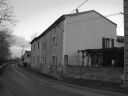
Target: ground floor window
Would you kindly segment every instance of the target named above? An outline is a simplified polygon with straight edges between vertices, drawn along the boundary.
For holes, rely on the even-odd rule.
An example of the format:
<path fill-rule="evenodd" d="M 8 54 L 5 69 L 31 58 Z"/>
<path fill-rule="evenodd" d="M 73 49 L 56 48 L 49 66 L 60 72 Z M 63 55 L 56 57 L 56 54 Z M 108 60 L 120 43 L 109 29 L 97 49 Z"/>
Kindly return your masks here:
<path fill-rule="evenodd" d="M 46 57 L 43 57 L 42 60 L 42 62 L 45 66 L 46 62 Z"/>
<path fill-rule="evenodd" d="M 114 48 L 114 39 L 106 38 L 102 38 L 102 48 Z"/>
<path fill-rule="evenodd" d="M 68 65 L 68 55 L 65 55 L 64 58 L 64 64 L 67 65 Z"/>
<path fill-rule="evenodd" d="M 52 65 L 57 65 L 57 56 L 52 56 Z"/>

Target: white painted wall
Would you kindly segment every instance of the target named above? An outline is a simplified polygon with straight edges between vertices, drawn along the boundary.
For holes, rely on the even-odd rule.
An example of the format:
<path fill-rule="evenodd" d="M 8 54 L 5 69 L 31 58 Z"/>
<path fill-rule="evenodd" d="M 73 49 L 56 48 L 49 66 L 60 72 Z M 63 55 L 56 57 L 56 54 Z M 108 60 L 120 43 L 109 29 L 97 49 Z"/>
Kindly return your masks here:
<path fill-rule="evenodd" d="M 66 54 L 70 56 L 77 56 L 77 50 L 90 49 L 97 49 L 102 48 L 102 37 L 109 38 L 115 39 L 114 40 L 116 44 L 116 25 L 115 25 L 104 18 L 95 12 L 89 12 L 91 13 L 84 14 L 73 16 L 67 16 L 66 19 L 64 37 L 64 54 Z M 69 58 L 69 63 L 73 63 L 70 60 Z"/>

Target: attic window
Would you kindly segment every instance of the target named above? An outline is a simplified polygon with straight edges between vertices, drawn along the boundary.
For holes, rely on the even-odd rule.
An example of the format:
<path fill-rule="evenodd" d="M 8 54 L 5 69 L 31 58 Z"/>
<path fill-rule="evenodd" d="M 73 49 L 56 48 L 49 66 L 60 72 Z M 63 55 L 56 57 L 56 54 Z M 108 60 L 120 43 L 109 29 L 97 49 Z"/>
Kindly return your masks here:
<path fill-rule="evenodd" d="M 53 44 L 53 47 L 57 45 L 56 39 L 55 35 L 52 40 Z"/>

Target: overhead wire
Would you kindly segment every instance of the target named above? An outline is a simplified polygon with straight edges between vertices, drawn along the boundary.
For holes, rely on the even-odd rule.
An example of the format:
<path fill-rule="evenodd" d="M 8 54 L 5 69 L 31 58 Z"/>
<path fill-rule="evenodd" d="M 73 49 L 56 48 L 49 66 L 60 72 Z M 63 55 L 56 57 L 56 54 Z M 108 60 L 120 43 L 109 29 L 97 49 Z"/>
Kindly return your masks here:
<path fill-rule="evenodd" d="M 70 14 L 72 13 L 77 9 L 86 3 L 88 0 L 85 1 L 73 10 Z"/>
<path fill-rule="evenodd" d="M 123 25 L 124 22 L 122 20 L 122 22 L 118 28 L 119 31 Z"/>
<path fill-rule="evenodd" d="M 113 14 L 112 14 L 105 16 L 102 17 L 102 16 L 94 18 L 86 19 L 84 20 L 80 20 L 78 21 L 79 20 L 69 23 L 66 24 L 70 24 L 78 22 L 90 21 L 103 18 L 104 17 L 109 17 L 119 15 L 123 13 L 121 12 Z M 77 9 L 85 4 L 88 0 L 86 0 L 77 7 L 69 14 L 71 14 Z"/>

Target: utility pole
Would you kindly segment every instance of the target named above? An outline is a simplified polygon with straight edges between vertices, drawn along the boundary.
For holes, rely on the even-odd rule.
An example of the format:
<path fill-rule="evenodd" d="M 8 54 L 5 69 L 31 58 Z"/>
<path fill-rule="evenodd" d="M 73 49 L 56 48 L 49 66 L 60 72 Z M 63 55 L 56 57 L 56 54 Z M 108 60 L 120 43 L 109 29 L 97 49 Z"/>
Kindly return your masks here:
<path fill-rule="evenodd" d="M 124 6 L 124 44 L 125 42 L 124 47 L 124 87 L 128 87 L 128 0 L 124 0 L 123 3 L 124 3 L 123 8 Z"/>
<path fill-rule="evenodd" d="M 22 57 L 24 53 L 24 48 L 25 46 L 24 45 L 19 47 L 21 47 L 21 59 L 20 66 L 22 66 L 23 62 L 23 57 Z"/>
<path fill-rule="evenodd" d="M 20 46 L 22 47 L 21 56 L 22 57 L 24 53 L 24 47 L 26 46 L 22 45 L 24 46 Z"/>

